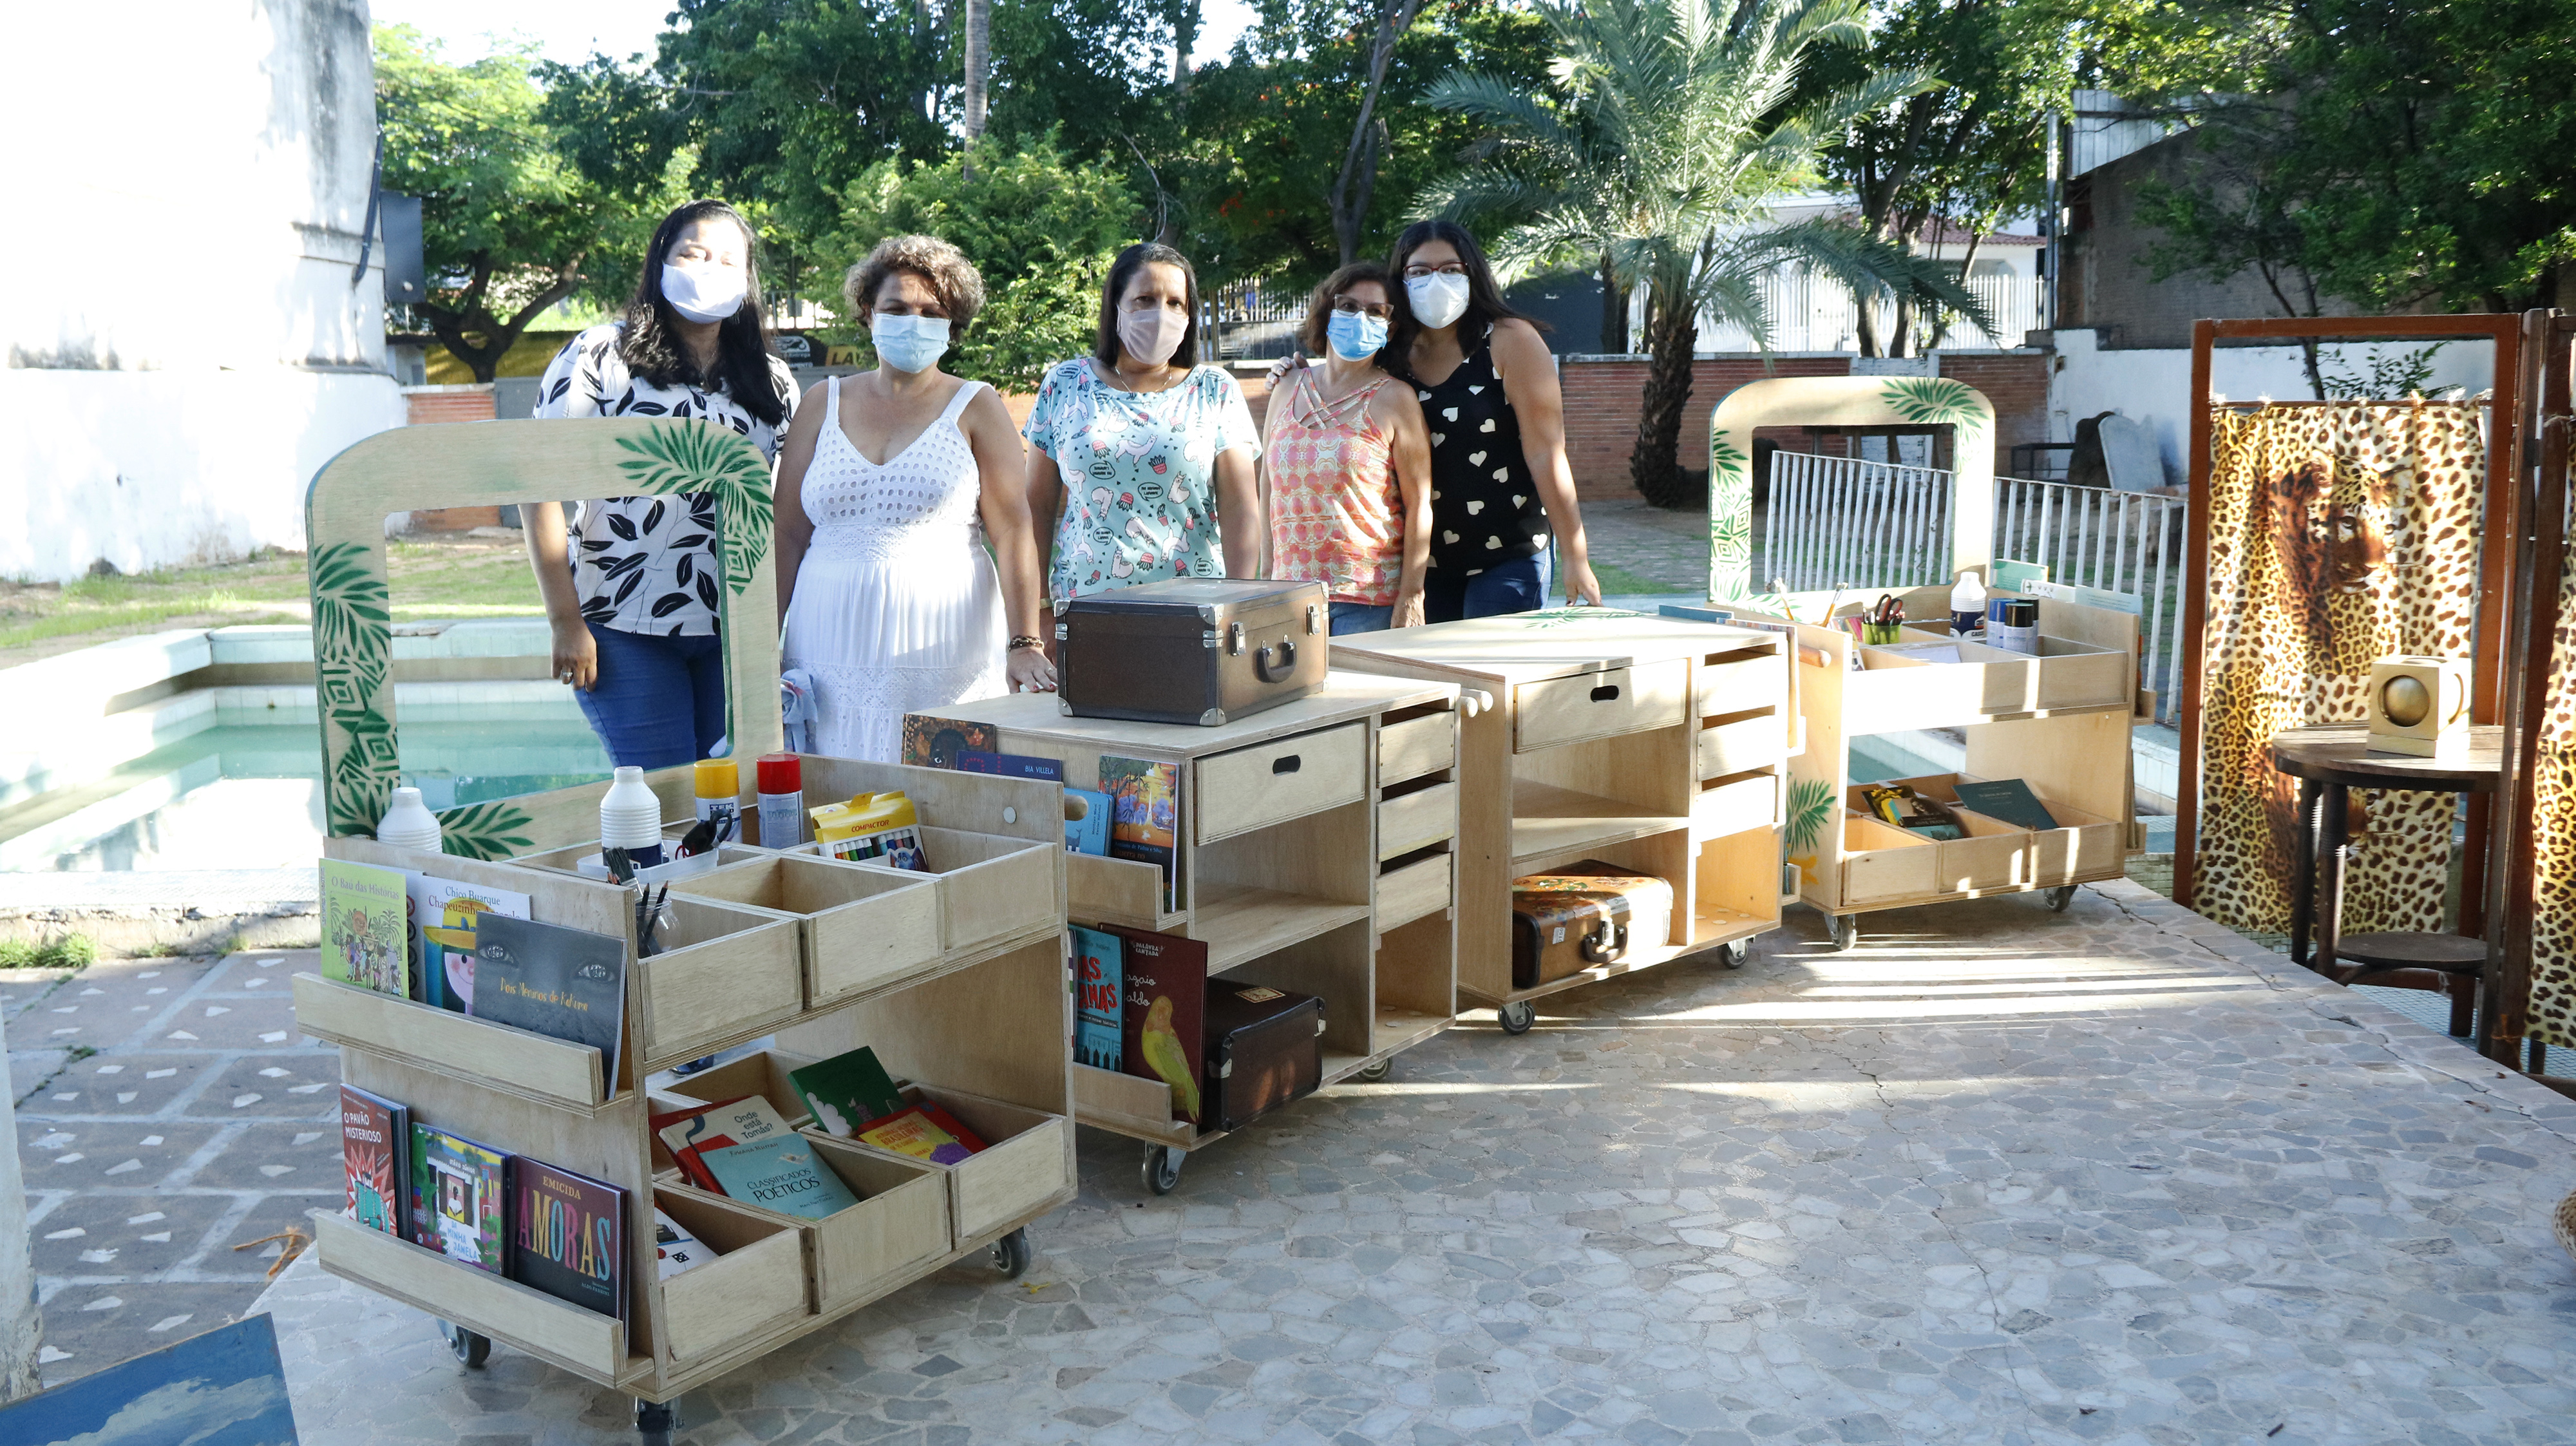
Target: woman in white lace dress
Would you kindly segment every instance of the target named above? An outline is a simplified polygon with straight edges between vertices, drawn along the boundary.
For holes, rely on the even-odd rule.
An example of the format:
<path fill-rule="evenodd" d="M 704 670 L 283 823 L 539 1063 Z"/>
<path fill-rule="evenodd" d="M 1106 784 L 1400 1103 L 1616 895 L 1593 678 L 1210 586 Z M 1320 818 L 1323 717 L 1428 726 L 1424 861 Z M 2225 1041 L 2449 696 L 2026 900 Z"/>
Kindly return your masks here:
<path fill-rule="evenodd" d="M 776 500 L 783 667 L 805 669 L 816 684 L 815 752 L 832 756 L 899 762 L 902 716 L 1020 689 L 1051 690 L 1056 676 L 1040 644 L 1038 565 L 1021 476 L 1024 451 L 1007 409 L 992 387 L 943 374 L 935 364 L 983 303 L 981 279 L 957 248 L 927 236 L 905 236 L 881 242 L 845 279 L 844 298 L 870 329 L 880 365 L 869 373 L 827 380 L 809 391 L 782 449 Z"/>

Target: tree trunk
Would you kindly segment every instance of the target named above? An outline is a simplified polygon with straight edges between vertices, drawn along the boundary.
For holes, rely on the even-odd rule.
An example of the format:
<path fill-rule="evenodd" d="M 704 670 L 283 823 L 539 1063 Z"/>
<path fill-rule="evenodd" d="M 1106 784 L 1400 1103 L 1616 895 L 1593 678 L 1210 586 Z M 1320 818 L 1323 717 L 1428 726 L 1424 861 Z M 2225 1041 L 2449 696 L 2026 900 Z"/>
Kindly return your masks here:
<path fill-rule="evenodd" d="M 973 155 L 976 143 L 986 129 L 991 62 L 990 49 L 991 0 L 964 0 L 964 111 L 963 126 L 966 142 L 965 155 L 961 162 L 961 175 L 969 181 L 973 178 Z"/>
<path fill-rule="evenodd" d="M 1628 320 L 1630 293 L 1616 283 L 1611 255 L 1605 250 L 1598 265 L 1602 294 L 1602 316 L 1600 346 L 1603 353 L 1613 355 L 1626 354 L 1629 345 Z"/>
<path fill-rule="evenodd" d="M 1423 0 L 1384 0 L 1371 50 L 1369 74 L 1360 109 L 1340 170 L 1327 198 L 1341 265 L 1358 259 L 1360 236 L 1371 198 L 1380 156 L 1386 144 L 1387 127 L 1375 113 L 1394 48 L 1417 14 Z"/>
<path fill-rule="evenodd" d="M 579 282 L 582 256 L 578 255 L 559 265 L 551 283 L 506 321 L 493 316 L 483 305 L 489 278 L 480 271 L 453 310 L 428 302 L 415 303 L 413 308 L 427 320 L 433 333 L 453 356 L 467 365 L 479 383 L 495 381 L 498 365 L 529 325 L 545 310 L 569 295 Z M 480 347 L 466 340 L 469 333 L 480 334 L 484 340 Z"/>
<path fill-rule="evenodd" d="M 1683 413 L 1691 393 L 1697 317 L 1687 301 L 1673 302 L 1658 298 L 1650 301 L 1643 340 L 1652 360 L 1642 400 L 1631 468 L 1633 486 L 1654 506 L 1669 508 L 1690 506 L 1696 499 L 1684 495 L 1678 464 L 1678 447 Z"/>
<path fill-rule="evenodd" d="M 1177 9 L 1174 18 L 1174 57 L 1172 83 L 1176 96 L 1186 98 L 1190 81 L 1190 58 L 1202 21 L 1202 0 L 1185 0 Z"/>

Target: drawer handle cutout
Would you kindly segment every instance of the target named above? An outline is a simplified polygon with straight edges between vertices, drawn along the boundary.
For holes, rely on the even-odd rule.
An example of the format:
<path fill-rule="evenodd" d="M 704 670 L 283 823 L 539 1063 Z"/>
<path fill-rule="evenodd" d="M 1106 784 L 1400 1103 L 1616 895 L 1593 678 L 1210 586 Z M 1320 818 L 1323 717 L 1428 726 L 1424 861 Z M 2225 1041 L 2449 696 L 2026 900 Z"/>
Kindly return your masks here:
<path fill-rule="evenodd" d="M 1592 701 L 1599 702 L 1615 701 L 1620 697 L 1621 687 L 1615 684 L 1606 684 L 1592 688 L 1589 695 Z"/>
<path fill-rule="evenodd" d="M 1292 754 L 1279 757 L 1273 761 L 1272 770 L 1274 776 L 1297 773 L 1301 767 L 1301 756 Z"/>

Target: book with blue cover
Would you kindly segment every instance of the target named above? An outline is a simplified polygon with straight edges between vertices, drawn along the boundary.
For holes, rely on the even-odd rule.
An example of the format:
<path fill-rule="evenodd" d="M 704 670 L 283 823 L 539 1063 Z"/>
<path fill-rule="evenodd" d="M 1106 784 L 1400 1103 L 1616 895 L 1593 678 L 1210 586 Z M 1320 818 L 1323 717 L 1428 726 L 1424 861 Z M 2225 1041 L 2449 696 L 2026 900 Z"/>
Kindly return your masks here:
<path fill-rule="evenodd" d="M 1065 846 L 1067 851 L 1107 857 L 1114 804 L 1109 794 L 1096 790 L 1079 788 L 1068 785 L 1063 789 L 1065 800 Z"/>
<path fill-rule="evenodd" d="M 959 751 L 955 757 L 958 771 L 1059 782 L 1063 781 L 1063 764 L 1057 759 L 968 749 Z"/>
<path fill-rule="evenodd" d="M 1117 935 L 1075 925 L 1071 929 L 1075 960 L 1077 1003 L 1075 1058 L 1084 1065 L 1111 1071 L 1121 1070 L 1124 1008 L 1122 1000 L 1124 947 Z"/>
<path fill-rule="evenodd" d="M 822 1219 L 858 1203 L 858 1196 L 816 1156 L 815 1141 L 800 1134 L 784 1133 L 745 1144 L 702 1152 L 700 1157 L 729 1199 L 804 1218 Z"/>

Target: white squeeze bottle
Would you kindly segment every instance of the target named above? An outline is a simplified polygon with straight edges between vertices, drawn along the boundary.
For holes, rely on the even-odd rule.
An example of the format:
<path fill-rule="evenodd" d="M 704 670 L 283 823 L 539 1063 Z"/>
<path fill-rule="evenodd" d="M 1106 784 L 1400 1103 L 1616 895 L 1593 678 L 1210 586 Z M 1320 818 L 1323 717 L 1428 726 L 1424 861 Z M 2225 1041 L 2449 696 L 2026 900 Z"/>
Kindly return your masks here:
<path fill-rule="evenodd" d="M 1950 603 L 1951 620 L 1954 634 L 1962 635 L 1976 631 L 1984 625 L 1987 597 L 1981 581 L 1974 569 L 1962 569 L 1951 594 Z"/>
<path fill-rule="evenodd" d="M 397 787 L 392 792 L 391 803 L 376 828 L 377 841 L 391 846 L 427 852 L 441 852 L 443 848 L 442 830 L 435 816 L 424 805 L 420 791 L 415 787 Z"/>
<path fill-rule="evenodd" d="M 636 867 L 651 867 L 664 862 L 659 799 L 641 779 L 642 769 L 636 765 L 615 767 L 611 786 L 603 796 L 599 811 L 601 848 L 623 847 Z"/>

